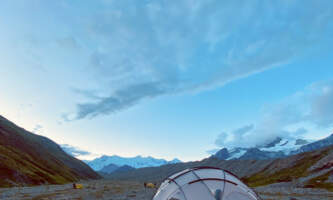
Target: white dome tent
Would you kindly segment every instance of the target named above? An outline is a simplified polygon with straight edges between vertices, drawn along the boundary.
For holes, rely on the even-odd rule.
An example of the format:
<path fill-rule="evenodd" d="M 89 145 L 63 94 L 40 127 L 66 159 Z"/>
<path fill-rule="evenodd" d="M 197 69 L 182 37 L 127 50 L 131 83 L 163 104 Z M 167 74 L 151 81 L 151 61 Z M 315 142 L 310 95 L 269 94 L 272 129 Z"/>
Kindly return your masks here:
<path fill-rule="evenodd" d="M 153 200 L 258 200 L 262 199 L 252 190 L 243 183 L 234 175 L 232 173 L 222 169 L 213 167 L 194 167 L 196 168 L 187 169 L 173 175 L 163 181 L 160 187 L 153 198 Z"/>

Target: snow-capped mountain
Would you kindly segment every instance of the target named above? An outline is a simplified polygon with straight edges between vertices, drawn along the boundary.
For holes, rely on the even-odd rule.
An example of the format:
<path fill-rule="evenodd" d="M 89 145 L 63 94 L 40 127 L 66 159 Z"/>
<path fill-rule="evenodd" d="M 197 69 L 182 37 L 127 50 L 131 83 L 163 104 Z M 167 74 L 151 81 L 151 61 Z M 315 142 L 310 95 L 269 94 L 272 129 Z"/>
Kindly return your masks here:
<path fill-rule="evenodd" d="M 215 154 L 211 157 L 223 160 L 233 160 L 237 159 L 242 160 L 252 160 L 250 159 L 258 160 L 262 160 L 278 158 L 287 157 L 285 156 L 293 155 L 304 152 L 316 150 L 333 144 L 333 133 L 332 135 L 324 139 L 317 141 L 312 142 L 301 139 L 289 139 L 277 138 L 271 142 L 264 145 L 251 148 L 242 148 L 238 147 L 230 149 L 224 148 L 220 150 Z"/>
<path fill-rule="evenodd" d="M 282 152 L 286 155 L 290 155 L 291 153 L 291 152 L 295 151 L 304 145 L 311 143 L 309 141 L 297 139 L 287 139 L 277 138 L 274 142 L 268 145 L 266 145 L 262 147 L 258 147 L 261 151 L 274 152 Z"/>
<path fill-rule="evenodd" d="M 162 159 L 158 159 L 148 156 L 150 157 L 145 157 L 139 156 L 127 158 L 114 155 L 115 156 L 107 156 L 105 155 L 90 161 L 85 160 L 84 162 L 85 162 L 92 168 L 96 171 L 100 171 L 102 169 L 106 166 L 113 164 L 118 166 L 122 166 L 127 165 L 134 168 L 153 167 L 159 166 L 167 164 L 172 164 L 181 162 L 180 160 L 176 159 L 169 161 Z"/>
<path fill-rule="evenodd" d="M 330 135 L 330 136 L 321 140 L 318 140 L 318 141 L 303 145 L 303 146 L 295 151 L 292 152 L 292 154 L 295 154 L 305 152 L 311 151 L 326 147 L 326 146 L 333 145 L 333 134 Z"/>

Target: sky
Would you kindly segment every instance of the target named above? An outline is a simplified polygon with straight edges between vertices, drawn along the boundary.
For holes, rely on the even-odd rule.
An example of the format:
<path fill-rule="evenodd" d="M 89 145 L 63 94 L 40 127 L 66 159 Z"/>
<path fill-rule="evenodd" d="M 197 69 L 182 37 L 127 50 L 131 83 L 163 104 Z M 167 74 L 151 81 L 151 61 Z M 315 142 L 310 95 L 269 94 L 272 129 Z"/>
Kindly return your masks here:
<path fill-rule="evenodd" d="M 250 1 L 202 0 L 96 0 L 92 1 L 66 0 L 2 0 L 0 8 L 0 114 L 27 130 L 50 138 L 60 144 L 66 144 L 75 149 L 82 158 L 89 159 L 101 155 L 117 155 L 129 157 L 139 155 L 169 159 L 178 158 L 184 161 L 199 160 L 209 156 L 209 152 L 225 147 L 252 147 L 269 142 L 278 137 L 315 140 L 326 137 L 333 132 L 333 2 L 329 0 L 314 1 L 292 0 L 256 0 Z"/>

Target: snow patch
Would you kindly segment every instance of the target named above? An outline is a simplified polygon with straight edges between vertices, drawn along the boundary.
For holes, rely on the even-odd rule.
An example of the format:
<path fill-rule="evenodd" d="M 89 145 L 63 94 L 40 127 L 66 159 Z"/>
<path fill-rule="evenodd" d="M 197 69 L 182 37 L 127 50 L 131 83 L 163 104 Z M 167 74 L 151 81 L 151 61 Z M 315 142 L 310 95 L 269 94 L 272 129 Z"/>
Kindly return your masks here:
<path fill-rule="evenodd" d="M 226 159 L 227 160 L 237 159 L 244 155 L 246 152 L 246 150 L 239 150 L 239 152 L 235 153 L 237 152 L 233 153 L 231 151 L 232 156 Z"/>
<path fill-rule="evenodd" d="M 291 152 L 296 150 L 300 148 L 303 145 L 296 145 L 296 139 L 292 139 L 286 140 L 288 139 L 283 139 L 273 147 L 265 148 L 260 148 L 261 151 L 264 151 L 277 152 L 281 151 L 285 153 L 285 155 L 289 155 L 290 153 Z"/>

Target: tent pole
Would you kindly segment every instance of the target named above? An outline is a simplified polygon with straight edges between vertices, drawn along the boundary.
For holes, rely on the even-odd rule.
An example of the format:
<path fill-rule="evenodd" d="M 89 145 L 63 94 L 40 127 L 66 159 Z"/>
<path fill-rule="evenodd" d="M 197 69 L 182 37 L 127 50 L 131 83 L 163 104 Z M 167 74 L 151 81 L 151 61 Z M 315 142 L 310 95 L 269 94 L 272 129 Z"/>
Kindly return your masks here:
<path fill-rule="evenodd" d="M 226 184 L 224 181 L 222 195 L 222 200 L 224 195 L 225 190 L 225 186 Z M 226 172 L 224 170 L 220 170 L 223 172 L 224 178 L 225 180 L 226 178 Z"/>
<path fill-rule="evenodd" d="M 169 179 L 167 180 L 169 180 L 175 183 L 178 187 L 180 191 L 181 191 L 185 198 L 185 200 L 188 200 L 188 198 L 187 198 L 185 193 L 182 189 L 182 188 L 175 180 L 167 178 Z"/>
<path fill-rule="evenodd" d="M 207 189 L 212 196 L 214 197 L 215 196 L 212 192 L 204 181 L 200 181 Z M 195 172 L 193 169 L 192 172 L 198 179 L 201 179 Z"/>

